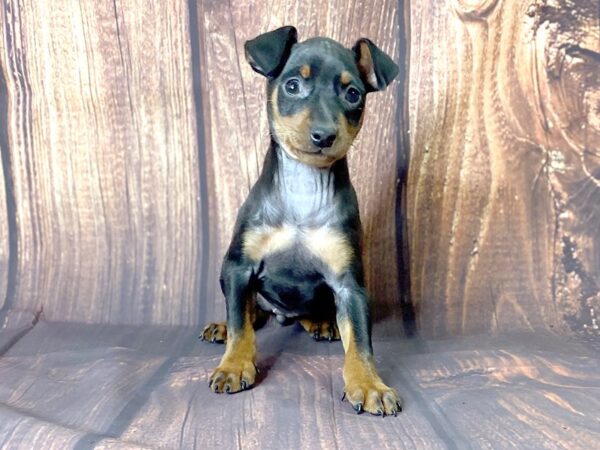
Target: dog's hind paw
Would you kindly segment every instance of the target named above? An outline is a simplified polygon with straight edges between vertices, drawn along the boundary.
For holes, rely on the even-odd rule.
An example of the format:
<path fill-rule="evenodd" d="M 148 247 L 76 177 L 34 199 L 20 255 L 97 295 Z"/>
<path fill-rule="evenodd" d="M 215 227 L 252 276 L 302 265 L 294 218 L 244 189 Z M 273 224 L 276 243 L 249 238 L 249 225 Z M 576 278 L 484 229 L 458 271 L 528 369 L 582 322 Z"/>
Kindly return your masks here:
<path fill-rule="evenodd" d="M 340 340 L 340 336 L 338 328 L 336 322 L 325 321 L 319 322 L 313 321 L 309 319 L 302 319 L 299 321 L 302 326 L 314 339 L 318 341 L 327 340 L 329 341 Z"/>
<path fill-rule="evenodd" d="M 211 323 L 206 326 L 202 332 L 199 337 L 202 341 L 206 341 L 214 343 L 225 343 L 227 340 L 227 327 L 225 321 L 220 323 Z"/>

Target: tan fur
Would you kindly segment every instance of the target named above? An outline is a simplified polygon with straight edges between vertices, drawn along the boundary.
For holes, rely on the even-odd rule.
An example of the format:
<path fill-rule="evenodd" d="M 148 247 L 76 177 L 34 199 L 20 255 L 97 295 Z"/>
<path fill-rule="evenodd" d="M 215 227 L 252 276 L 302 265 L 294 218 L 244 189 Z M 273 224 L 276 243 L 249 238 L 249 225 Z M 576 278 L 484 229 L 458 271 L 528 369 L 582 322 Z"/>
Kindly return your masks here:
<path fill-rule="evenodd" d="M 374 69 L 372 57 L 370 50 L 368 46 L 365 42 L 361 42 L 359 46 L 359 51 L 360 55 L 358 63 L 358 68 L 362 75 L 366 78 L 368 82 L 372 87 L 377 88 L 377 80 L 376 75 Z"/>
<path fill-rule="evenodd" d="M 277 105 L 278 89 L 274 89 L 271 95 L 271 103 L 273 118 L 273 126 L 276 137 L 283 148 L 291 157 L 304 163 L 318 167 L 327 167 L 337 160 L 340 159 L 346 155 L 361 126 L 362 122 L 356 127 L 350 126 L 342 112 L 338 117 L 339 124 L 338 131 L 338 135 L 332 147 L 324 150 L 321 154 L 304 151 L 302 149 L 309 149 L 313 147 L 310 141 L 310 110 L 304 110 L 292 116 L 284 116 L 280 115 Z"/>
<path fill-rule="evenodd" d="M 308 79 L 309 78 L 311 73 L 311 69 L 309 65 L 305 64 L 307 65 L 303 65 L 300 69 L 300 74 L 304 79 Z"/>
<path fill-rule="evenodd" d="M 204 329 L 200 337 L 202 340 L 214 342 L 226 342 L 227 338 L 227 327 L 226 322 L 222 322 L 218 323 L 209 323 Z"/>
<path fill-rule="evenodd" d="M 338 274 L 348 267 L 354 256 L 354 251 L 343 234 L 336 230 L 326 227 L 320 227 L 322 228 L 310 229 L 305 233 L 305 244 L 310 251 L 321 260 L 336 274 Z"/>
<path fill-rule="evenodd" d="M 230 393 L 239 391 L 243 389 L 242 381 L 246 383 L 246 387 L 250 386 L 254 383 L 256 376 L 256 343 L 252 313 L 255 307 L 255 301 L 253 297 L 249 297 L 246 301 L 245 319 L 244 328 L 234 333 L 228 330 L 226 349 L 220 363 L 211 376 L 211 389 L 215 392 L 224 392 L 228 388 Z"/>
<path fill-rule="evenodd" d="M 340 81 L 342 84 L 343 85 L 349 85 L 352 80 L 352 76 L 349 71 L 344 70 L 343 72 L 342 70 L 340 77 Z"/>
<path fill-rule="evenodd" d="M 313 337 L 318 340 L 340 340 L 340 335 L 337 326 L 334 322 L 330 321 L 321 321 L 319 322 L 308 319 L 300 319 L 299 322 L 304 329 Z"/>
<path fill-rule="evenodd" d="M 243 250 L 245 255 L 254 261 L 259 261 L 269 254 L 286 249 L 293 243 L 296 233 L 293 228 L 286 226 L 282 226 L 277 228 L 269 227 L 263 227 L 247 231 L 243 237 Z"/>
<path fill-rule="evenodd" d="M 399 410 L 400 398 L 395 390 L 385 385 L 379 376 L 370 355 L 363 354 L 357 349 L 350 320 L 340 320 L 338 325 L 345 352 L 345 358 L 343 370 L 343 376 L 345 383 L 345 395 L 353 406 L 360 404 L 362 409 L 373 414 L 394 414 Z"/>

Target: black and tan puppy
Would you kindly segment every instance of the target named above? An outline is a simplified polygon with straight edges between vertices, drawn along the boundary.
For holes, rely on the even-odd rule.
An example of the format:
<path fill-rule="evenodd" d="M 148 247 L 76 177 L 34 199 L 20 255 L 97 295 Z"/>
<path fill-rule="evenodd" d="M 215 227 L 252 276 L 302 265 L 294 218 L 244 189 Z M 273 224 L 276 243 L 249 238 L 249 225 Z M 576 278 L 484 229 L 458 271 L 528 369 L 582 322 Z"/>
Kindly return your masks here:
<path fill-rule="evenodd" d="M 255 330 L 264 324 L 269 314 L 274 313 L 280 320 L 294 318 L 317 339 L 342 339 L 346 355 L 344 366 L 345 395 L 356 411 L 382 415 L 396 414 L 402 407 L 396 391 L 383 383 L 374 366 L 368 296 L 364 286 L 360 247 L 361 229 L 357 199 L 349 177 L 346 155 L 361 127 L 367 93 L 384 89 L 397 74 L 398 69 L 391 59 L 367 39 L 360 39 L 351 50 L 330 39 L 314 38 L 298 43 L 296 28 L 288 26 L 263 34 L 245 44 L 246 58 L 254 70 L 267 78 L 268 110 L 271 141 L 262 172 L 238 214 L 232 241 L 223 262 L 220 282 L 227 304 L 227 324 L 208 324 L 201 337 L 212 342 L 226 342 L 226 351 L 219 365 L 210 378 L 211 389 L 216 393 L 241 391 L 253 385 L 256 375 Z"/>

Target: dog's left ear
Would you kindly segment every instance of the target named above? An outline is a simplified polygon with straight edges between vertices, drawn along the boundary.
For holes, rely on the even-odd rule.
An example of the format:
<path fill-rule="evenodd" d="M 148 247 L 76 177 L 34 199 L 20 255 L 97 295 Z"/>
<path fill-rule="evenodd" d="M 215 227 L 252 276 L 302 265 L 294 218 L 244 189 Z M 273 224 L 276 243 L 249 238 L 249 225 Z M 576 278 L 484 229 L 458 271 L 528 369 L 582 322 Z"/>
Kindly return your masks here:
<path fill-rule="evenodd" d="M 244 44 L 246 58 L 254 71 L 265 76 L 270 79 L 276 78 L 283 68 L 290 54 L 292 46 L 297 42 L 297 30 L 292 26 L 285 26 L 278 29 L 260 35 Z"/>
<path fill-rule="evenodd" d="M 399 69 L 389 56 L 379 49 L 373 42 L 366 38 L 361 38 L 355 44 L 353 48 L 356 58 L 356 62 L 363 81 L 367 89 L 367 92 L 380 91 L 385 89 L 398 74 Z"/>

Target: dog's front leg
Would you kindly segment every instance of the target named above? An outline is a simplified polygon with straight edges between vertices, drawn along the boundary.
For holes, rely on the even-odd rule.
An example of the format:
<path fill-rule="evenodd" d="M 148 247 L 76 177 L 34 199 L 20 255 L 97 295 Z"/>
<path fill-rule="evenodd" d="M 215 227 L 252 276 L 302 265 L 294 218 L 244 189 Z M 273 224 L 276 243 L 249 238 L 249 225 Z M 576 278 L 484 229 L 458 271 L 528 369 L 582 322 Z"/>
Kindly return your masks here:
<path fill-rule="evenodd" d="M 211 375 L 209 385 L 214 393 L 234 393 L 248 388 L 254 384 L 257 372 L 255 364 L 256 358 L 256 349 L 252 315 L 255 307 L 255 293 L 251 285 L 251 268 L 226 260 L 223 267 L 221 282 L 227 305 L 227 337 L 226 350 L 219 365 Z"/>
<path fill-rule="evenodd" d="M 335 290 L 336 298 L 337 321 L 345 352 L 345 360 L 343 370 L 343 375 L 345 383 L 344 394 L 357 412 L 361 414 L 363 410 L 376 415 L 396 415 L 401 409 L 401 400 L 396 390 L 385 385 L 379 376 L 374 364 L 371 340 L 371 324 L 368 305 L 367 291 L 348 275 Z"/>

